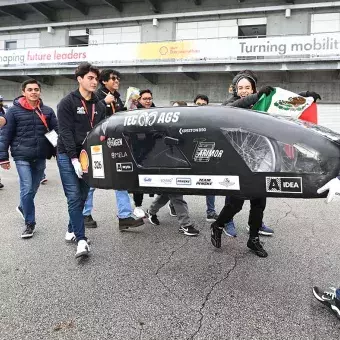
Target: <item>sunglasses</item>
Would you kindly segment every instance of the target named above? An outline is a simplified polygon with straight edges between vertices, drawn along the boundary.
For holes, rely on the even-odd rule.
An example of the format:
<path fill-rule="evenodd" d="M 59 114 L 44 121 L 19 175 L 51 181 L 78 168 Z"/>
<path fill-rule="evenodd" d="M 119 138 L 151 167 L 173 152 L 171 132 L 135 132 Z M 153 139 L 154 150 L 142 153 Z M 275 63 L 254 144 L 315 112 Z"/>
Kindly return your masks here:
<path fill-rule="evenodd" d="M 109 78 L 112 79 L 113 81 L 117 81 L 115 80 L 120 81 L 120 78 L 116 76 L 113 76 Z"/>

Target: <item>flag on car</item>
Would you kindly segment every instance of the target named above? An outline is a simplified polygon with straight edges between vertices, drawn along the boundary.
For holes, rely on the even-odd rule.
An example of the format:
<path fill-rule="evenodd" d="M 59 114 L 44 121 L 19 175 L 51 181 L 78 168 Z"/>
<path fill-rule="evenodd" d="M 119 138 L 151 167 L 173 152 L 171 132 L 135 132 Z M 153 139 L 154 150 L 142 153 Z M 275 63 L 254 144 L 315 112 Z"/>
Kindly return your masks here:
<path fill-rule="evenodd" d="M 266 112 L 270 114 L 277 114 L 298 119 L 304 120 L 312 123 L 317 124 L 317 106 L 314 102 L 314 98 L 310 97 L 305 98 L 295 93 L 276 87 L 267 97 L 264 93 L 257 103 L 253 106 L 253 110 L 259 111 Z"/>

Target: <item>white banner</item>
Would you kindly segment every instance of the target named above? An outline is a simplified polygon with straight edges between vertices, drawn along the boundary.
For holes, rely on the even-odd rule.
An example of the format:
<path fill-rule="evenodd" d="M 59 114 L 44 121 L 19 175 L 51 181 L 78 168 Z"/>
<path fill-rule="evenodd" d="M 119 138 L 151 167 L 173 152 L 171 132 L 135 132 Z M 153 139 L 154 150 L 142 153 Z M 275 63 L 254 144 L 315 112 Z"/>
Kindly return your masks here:
<path fill-rule="evenodd" d="M 38 48 L 15 50 L 6 50 L 0 51 L 0 67 L 19 66 L 33 66 L 40 67 L 47 65 L 79 64 L 81 62 L 86 61 L 96 64 L 123 64 L 130 65 L 157 62 L 163 64 L 171 64 L 185 60 L 203 63 L 218 61 L 232 62 L 247 57 L 269 57 L 269 60 L 278 59 L 282 60 L 293 57 L 305 58 L 311 60 L 318 58 L 336 57 L 340 55 L 340 34 L 321 34 L 310 36 L 290 36 L 246 39 L 228 38 L 199 40 L 171 41 L 148 43 L 128 43 L 84 46 L 85 47 Z"/>
<path fill-rule="evenodd" d="M 181 175 L 138 175 L 139 179 L 139 185 L 142 187 L 182 188 L 209 189 L 234 190 L 240 190 L 239 176 L 218 176 L 196 175 L 187 175 L 189 176 Z"/>

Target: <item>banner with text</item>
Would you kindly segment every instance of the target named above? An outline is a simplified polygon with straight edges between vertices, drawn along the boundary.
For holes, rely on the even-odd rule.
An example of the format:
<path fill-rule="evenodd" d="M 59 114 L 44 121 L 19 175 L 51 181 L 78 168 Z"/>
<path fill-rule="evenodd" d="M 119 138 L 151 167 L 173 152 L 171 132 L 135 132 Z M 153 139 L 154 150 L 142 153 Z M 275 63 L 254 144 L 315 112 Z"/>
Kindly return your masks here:
<path fill-rule="evenodd" d="M 292 36 L 244 39 L 230 38 L 208 39 L 147 43 L 128 43 L 84 46 L 84 47 L 38 48 L 0 51 L 0 68 L 21 67 L 43 67 L 44 65 L 57 66 L 78 64 L 83 61 L 88 61 L 92 63 L 105 65 L 118 64 L 130 65 L 157 62 L 164 64 L 169 64 L 184 61 L 191 61 L 201 63 L 220 61 L 231 62 L 248 57 L 261 57 L 269 60 L 278 59 L 283 60 L 296 57 L 311 60 L 318 58 L 335 58 L 340 55 L 340 33 L 322 34 L 307 36 Z"/>

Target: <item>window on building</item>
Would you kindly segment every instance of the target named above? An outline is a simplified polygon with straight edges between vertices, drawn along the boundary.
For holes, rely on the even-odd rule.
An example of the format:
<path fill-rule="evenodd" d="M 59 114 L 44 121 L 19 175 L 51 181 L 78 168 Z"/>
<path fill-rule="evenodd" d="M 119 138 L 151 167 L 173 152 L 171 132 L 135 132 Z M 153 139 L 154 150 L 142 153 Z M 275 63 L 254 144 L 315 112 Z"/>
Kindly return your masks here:
<path fill-rule="evenodd" d="M 69 46 L 88 46 L 89 44 L 89 29 L 80 29 L 78 30 L 73 30 L 69 31 Z"/>
<path fill-rule="evenodd" d="M 237 37 L 238 30 L 237 29 L 237 22 L 236 18 L 231 20 L 226 20 L 204 21 L 195 22 L 177 23 L 176 26 L 176 40 L 204 39 L 214 38 L 233 37 Z"/>
<path fill-rule="evenodd" d="M 122 43 L 133 42 L 137 42 L 137 43 L 141 42 L 141 26 L 127 26 L 125 27 L 116 27 L 98 28 L 90 29 L 89 40 L 89 45 L 105 44 Z"/>
<path fill-rule="evenodd" d="M 5 49 L 8 50 L 12 50 L 17 49 L 17 41 L 6 41 L 5 44 Z"/>
<path fill-rule="evenodd" d="M 326 13 L 322 14 L 312 14 L 311 19 L 311 32 L 312 34 L 316 33 L 320 33 L 339 32 L 340 30 L 340 13 Z"/>
<path fill-rule="evenodd" d="M 238 19 L 238 38 L 251 38 L 262 37 L 266 37 L 266 34 L 267 22 L 266 18 L 248 18 L 246 19 Z"/>

